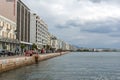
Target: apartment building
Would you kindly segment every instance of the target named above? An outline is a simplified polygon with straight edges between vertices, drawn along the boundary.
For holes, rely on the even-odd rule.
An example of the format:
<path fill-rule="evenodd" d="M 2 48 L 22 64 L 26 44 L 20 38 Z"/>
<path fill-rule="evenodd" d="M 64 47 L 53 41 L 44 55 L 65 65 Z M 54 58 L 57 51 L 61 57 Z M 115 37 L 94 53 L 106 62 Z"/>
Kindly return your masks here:
<path fill-rule="evenodd" d="M 11 32 L 12 37 L 14 34 L 14 39 L 15 39 L 20 43 L 16 46 L 19 46 L 20 49 L 20 44 L 25 44 L 28 49 L 31 44 L 32 43 L 28 43 L 30 42 L 30 9 L 20 0 L 0 0 L 0 15 L 2 16 L 1 20 L 3 20 L 3 21 L 8 27 L 9 25 L 11 30 L 8 32 Z M 8 35 L 11 34 L 6 31 L 8 31 L 7 28 L 4 28 L 2 30 L 4 29 L 4 32 L 5 36 L 7 33 Z M 14 26 L 15 28 L 12 27 Z M 2 33 L 3 33 L 3 32 L 0 32 Z M 2 23 L 1 24 L 2 26 Z"/>
<path fill-rule="evenodd" d="M 3 49 L 14 50 L 19 43 L 19 42 L 16 38 L 16 1 L 14 0 L 0 0 L 0 48 Z"/>
<path fill-rule="evenodd" d="M 31 13 L 31 15 L 30 22 L 31 20 L 30 25 L 30 33 L 31 31 L 30 36 L 30 41 L 31 43 L 35 43 L 39 49 L 43 48 L 43 45 L 47 45 L 48 43 L 48 27 L 46 23 L 36 14 L 35 13 Z"/>

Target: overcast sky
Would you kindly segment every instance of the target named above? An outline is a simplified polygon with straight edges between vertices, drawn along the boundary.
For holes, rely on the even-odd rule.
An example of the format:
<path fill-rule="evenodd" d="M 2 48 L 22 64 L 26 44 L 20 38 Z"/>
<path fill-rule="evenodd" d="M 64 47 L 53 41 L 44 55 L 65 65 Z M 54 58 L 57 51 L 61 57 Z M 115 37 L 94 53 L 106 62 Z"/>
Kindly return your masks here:
<path fill-rule="evenodd" d="M 71 44 L 77 45 L 81 47 L 100 48 L 120 48 L 120 0 L 22 0 L 31 10 L 31 12 L 35 12 L 36 13 L 47 23 L 49 28 L 49 32 L 50 32 L 55 35 L 59 38 Z"/>

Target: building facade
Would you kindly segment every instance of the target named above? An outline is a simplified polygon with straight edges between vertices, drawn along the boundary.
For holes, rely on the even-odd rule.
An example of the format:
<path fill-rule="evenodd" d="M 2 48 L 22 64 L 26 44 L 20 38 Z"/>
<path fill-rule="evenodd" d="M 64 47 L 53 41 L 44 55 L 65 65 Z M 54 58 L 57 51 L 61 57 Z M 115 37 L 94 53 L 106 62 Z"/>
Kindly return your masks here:
<path fill-rule="evenodd" d="M 51 35 L 48 31 L 47 36 L 47 46 L 48 44 L 51 48 Z"/>
<path fill-rule="evenodd" d="M 48 43 L 48 26 L 41 18 L 40 20 L 40 27 L 39 25 L 40 29 L 41 39 L 43 45 L 47 45 Z"/>
<path fill-rule="evenodd" d="M 16 13 L 17 7 L 17 1 L 15 0 L 0 0 L 0 15 L 3 16 L 8 19 L 16 23 L 16 18 L 17 14 L 16 16 L 17 11 Z"/>
<path fill-rule="evenodd" d="M 30 19 L 30 33 L 31 31 L 30 36 L 30 41 L 31 43 L 35 43 L 37 45 L 38 49 L 44 48 L 43 47 L 43 45 L 47 45 L 48 43 L 48 26 L 47 25 L 37 14 L 33 13 L 32 12 Z"/>
<path fill-rule="evenodd" d="M 29 45 L 30 39 L 30 9 L 20 0 L 18 0 L 17 3 L 17 38 L 20 42 L 24 44 Z"/>
<path fill-rule="evenodd" d="M 29 48 L 30 44 L 31 46 L 30 39 L 30 9 L 20 0 L 0 0 L 0 15 L 4 17 L 1 18 L 1 21 L 2 19 L 4 23 L 7 24 L 8 27 L 10 23 L 10 29 L 11 29 L 10 31 L 6 28 L 3 28 L 2 31 L 4 30 L 4 34 L 6 35 L 6 34 L 10 35 L 9 34 L 13 36 L 13 35 L 15 36 L 14 39 L 15 41 L 15 39 L 20 43 L 16 46 L 19 46 L 20 49 L 20 45 L 23 44 L 27 47 L 25 48 Z M 13 29 L 13 26 L 15 26 L 15 29 Z M 8 34 L 9 33 L 7 31 L 12 32 Z"/>
<path fill-rule="evenodd" d="M 11 50 L 15 50 L 16 46 L 20 43 L 19 42 L 16 38 L 16 1 L 14 0 L 0 0 L 0 48 L 3 49 Z"/>
<path fill-rule="evenodd" d="M 51 48 L 55 51 L 57 51 L 59 47 L 58 44 L 59 46 L 57 37 L 51 34 L 51 42 L 50 40 L 51 44 Z"/>
<path fill-rule="evenodd" d="M 16 38 L 16 31 L 15 33 L 16 27 L 16 23 L 0 15 L 0 48 L 10 50 L 16 49 L 15 48 L 19 42 L 18 41 Z"/>

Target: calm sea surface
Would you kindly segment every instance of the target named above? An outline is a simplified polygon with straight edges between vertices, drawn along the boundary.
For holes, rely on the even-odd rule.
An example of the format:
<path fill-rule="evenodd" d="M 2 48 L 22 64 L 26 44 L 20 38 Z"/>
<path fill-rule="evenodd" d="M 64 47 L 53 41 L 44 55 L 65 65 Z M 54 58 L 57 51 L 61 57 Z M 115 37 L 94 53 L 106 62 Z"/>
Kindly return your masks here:
<path fill-rule="evenodd" d="M 72 53 L 64 55 L 57 57 L 44 61 L 43 61 L 38 64 L 36 64 L 29 66 L 24 67 L 10 71 L 0 74 L 0 80 L 120 80 L 120 52 L 114 53 L 105 53 L 97 52 L 99 53 L 91 52 L 87 53 L 79 52 L 75 52 L 77 53 Z"/>

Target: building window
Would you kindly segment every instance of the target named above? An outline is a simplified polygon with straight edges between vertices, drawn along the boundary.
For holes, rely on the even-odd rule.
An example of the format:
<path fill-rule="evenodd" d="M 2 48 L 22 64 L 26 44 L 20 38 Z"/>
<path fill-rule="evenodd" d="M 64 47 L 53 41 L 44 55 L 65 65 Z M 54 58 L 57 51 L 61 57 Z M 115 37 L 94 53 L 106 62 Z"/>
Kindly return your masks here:
<path fill-rule="evenodd" d="M 7 38 L 8 37 L 7 32 L 3 32 L 5 33 L 5 38 Z"/>
<path fill-rule="evenodd" d="M 16 35 L 14 35 L 14 39 L 16 39 Z"/>
<path fill-rule="evenodd" d="M 7 29 L 7 23 L 5 22 L 3 22 L 3 26 Z"/>
<path fill-rule="evenodd" d="M 0 26 L 4 27 L 3 26 L 3 21 L 0 21 Z"/>
<path fill-rule="evenodd" d="M 9 24 L 7 24 L 7 29 L 11 29 L 11 25 Z"/>
<path fill-rule="evenodd" d="M 12 39 L 12 33 L 10 33 L 10 39 Z"/>
<path fill-rule="evenodd" d="M 4 37 L 4 31 L 2 31 L 2 37 Z"/>
<path fill-rule="evenodd" d="M 14 35 L 12 35 L 12 39 L 14 39 Z"/>
<path fill-rule="evenodd" d="M 7 32 L 2 31 L 4 32 L 2 32 L 2 37 L 7 38 L 8 37 Z"/>

